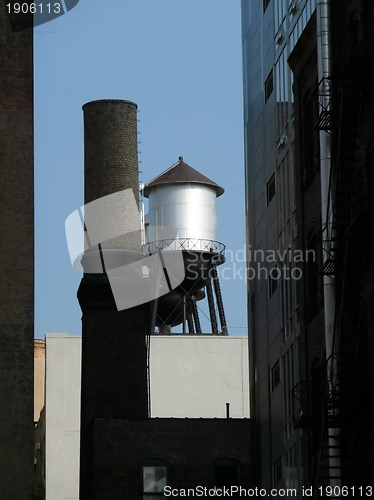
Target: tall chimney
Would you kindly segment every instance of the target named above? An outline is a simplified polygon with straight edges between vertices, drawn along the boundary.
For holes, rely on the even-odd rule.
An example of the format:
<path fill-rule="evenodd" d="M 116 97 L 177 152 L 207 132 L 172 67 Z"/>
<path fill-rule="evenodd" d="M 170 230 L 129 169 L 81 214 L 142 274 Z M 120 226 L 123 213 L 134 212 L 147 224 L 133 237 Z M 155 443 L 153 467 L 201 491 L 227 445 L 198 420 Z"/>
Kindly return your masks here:
<path fill-rule="evenodd" d="M 134 194 L 138 197 L 138 168 L 137 145 L 137 105 L 131 101 L 106 99 L 89 102 L 83 105 L 84 119 L 84 154 L 85 160 L 84 165 L 85 185 L 84 190 L 85 204 L 114 192 L 129 188 L 134 189 Z"/>
<path fill-rule="evenodd" d="M 137 105 L 131 101 L 121 100 L 107 100 L 91 101 L 83 105 L 84 119 L 84 202 L 87 204 L 108 195 L 127 189 L 132 189 L 138 208 L 139 202 L 138 174 L 137 123 Z M 111 248 L 120 247 L 140 253 L 140 232 L 133 232 L 110 242 Z M 111 213 L 111 218 L 106 222 L 112 226 L 120 225 L 124 221 L 116 219 Z M 117 212 L 117 216 L 126 217 L 129 213 L 121 215 Z"/>
<path fill-rule="evenodd" d="M 83 263 L 84 273 L 78 292 L 78 298 L 82 311 L 82 370 L 81 393 L 81 445 L 80 500 L 95 500 L 95 454 L 95 419 L 126 418 L 148 418 L 147 373 L 147 355 L 145 338 L 151 327 L 151 303 L 118 311 L 105 269 L 92 273 Z M 137 106 L 134 102 L 119 100 L 100 100 L 87 103 L 83 106 L 84 117 L 85 171 L 85 205 L 101 198 L 131 187 L 138 206 Z M 136 232 L 108 242 L 107 251 L 118 254 L 120 259 L 130 253 L 134 255 L 136 259 L 140 257 L 140 233 Z M 105 224 L 115 228 L 123 222 L 122 217 L 134 216 L 134 210 L 127 211 L 125 206 L 123 211 L 116 211 L 105 220 Z M 102 254 L 95 249 L 92 254 Z M 131 287 L 125 291 L 131 293 Z"/>

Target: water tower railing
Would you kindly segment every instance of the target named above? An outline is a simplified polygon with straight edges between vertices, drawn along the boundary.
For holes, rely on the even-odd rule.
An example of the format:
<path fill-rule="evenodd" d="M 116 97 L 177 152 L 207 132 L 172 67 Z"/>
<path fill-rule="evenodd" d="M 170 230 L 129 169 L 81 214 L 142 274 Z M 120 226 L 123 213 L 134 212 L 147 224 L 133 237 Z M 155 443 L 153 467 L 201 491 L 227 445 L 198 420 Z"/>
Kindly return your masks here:
<path fill-rule="evenodd" d="M 218 254 L 224 257 L 226 248 L 224 244 L 218 241 L 202 239 L 182 238 L 175 239 L 168 239 L 151 242 L 142 246 L 142 252 L 146 255 L 151 255 L 156 253 L 161 250 L 177 250 L 199 252 L 205 252 L 214 254 Z"/>

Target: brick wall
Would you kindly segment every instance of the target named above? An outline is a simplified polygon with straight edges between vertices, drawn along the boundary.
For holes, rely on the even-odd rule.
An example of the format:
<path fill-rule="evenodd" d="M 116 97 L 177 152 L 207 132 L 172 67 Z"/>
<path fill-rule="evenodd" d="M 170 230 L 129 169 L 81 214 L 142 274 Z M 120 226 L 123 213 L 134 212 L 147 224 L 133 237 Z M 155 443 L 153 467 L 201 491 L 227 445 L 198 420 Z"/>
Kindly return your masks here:
<path fill-rule="evenodd" d="M 144 461 L 152 459 L 166 460 L 169 468 L 169 485 L 173 488 L 193 488 L 200 485 L 213 489 L 213 461 L 222 458 L 235 459 L 240 465 L 240 482 L 242 487 L 251 488 L 249 455 L 250 439 L 250 419 L 156 419 L 147 420 L 96 419 L 93 428 L 95 452 L 93 462 L 94 471 L 92 485 L 92 500 L 133 500 L 142 499 L 142 481 L 141 468 Z"/>
<path fill-rule="evenodd" d="M 33 447 L 33 360 L 34 278 L 33 167 L 33 35 L 32 30 L 13 32 L 6 12 L 4 0 L 0 0 L 0 95 L 0 242 L 0 323 L 0 497 L 9 500 L 28 500 L 32 497 Z"/>
<path fill-rule="evenodd" d="M 137 105 L 133 102 L 122 100 L 108 100 L 90 101 L 83 106 L 84 116 L 84 141 L 85 159 L 84 164 L 85 204 L 110 194 L 127 189 L 132 189 L 138 207 L 139 195 L 138 181 L 137 116 Z M 121 237 L 111 242 L 111 249 L 120 247 L 130 250 L 138 251 L 140 247 L 140 232 Z M 131 210 L 122 214 L 118 213 L 112 214 L 106 224 L 115 227 L 120 227 L 126 217 L 133 216 Z M 135 219 L 139 224 L 139 218 L 137 214 Z"/>

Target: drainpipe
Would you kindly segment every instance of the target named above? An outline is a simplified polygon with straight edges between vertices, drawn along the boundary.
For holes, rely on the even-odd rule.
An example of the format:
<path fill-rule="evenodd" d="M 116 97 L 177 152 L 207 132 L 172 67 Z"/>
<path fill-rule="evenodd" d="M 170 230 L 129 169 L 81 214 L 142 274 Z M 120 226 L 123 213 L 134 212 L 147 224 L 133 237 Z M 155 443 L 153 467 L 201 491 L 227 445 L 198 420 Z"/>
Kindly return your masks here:
<path fill-rule="evenodd" d="M 316 5 L 317 15 L 317 52 L 318 68 L 319 90 L 319 101 L 324 109 L 330 110 L 330 82 L 329 78 L 331 73 L 330 62 L 329 17 L 329 0 L 318 0 Z M 319 136 L 320 142 L 320 159 L 321 193 L 322 233 L 323 263 L 329 256 L 331 250 L 332 228 L 332 211 L 330 179 L 331 163 L 331 136 L 326 130 L 320 130 Z M 324 295 L 325 332 L 326 354 L 326 359 L 329 358 L 333 351 L 334 315 L 335 317 L 335 295 L 333 279 L 328 276 L 324 275 L 323 285 Z"/>
<path fill-rule="evenodd" d="M 331 48 L 329 28 L 329 0 L 317 0 L 316 8 L 317 20 L 317 52 L 320 107 L 326 110 L 331 111 L 330 81 L 331 71 Z M 322 223 L 322 237 L 323 263 L 331 256 L 333 229 L 332 225 L 333 219 L 333 211 L 331 195 L 331 135 L 325 130 L 319 131 L 320 146 L 321 203 Z M 334 282 L 331 277 L 324 275 L 323 280 L 326 360 L 329 360 L 327 366 L 328 388 L 332 390 L 335 376 L 334 369 L 334 361 L 331 356 L 334 350 L 335 291 Z M 330 485 L 340 485 L 340 480 L 334 477 L 334 471 L 339 477 L 340 465 L 340 458 L 338 448 L 340 435 L 339 430 L 330 428 L 328 441 L 330 449 L 329 459 L 330 473 Z"/>

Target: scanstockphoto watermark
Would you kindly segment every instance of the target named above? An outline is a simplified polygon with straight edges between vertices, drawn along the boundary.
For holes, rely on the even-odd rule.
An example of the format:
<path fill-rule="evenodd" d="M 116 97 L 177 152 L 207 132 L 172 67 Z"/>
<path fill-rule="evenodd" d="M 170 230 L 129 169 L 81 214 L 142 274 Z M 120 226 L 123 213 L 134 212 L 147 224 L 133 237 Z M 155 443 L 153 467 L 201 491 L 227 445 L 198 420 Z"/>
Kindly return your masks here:
<path fill-rule="evenodd" d="M 316 250 L 308 249 L 304 251 L 290 248 L 283 250 L 273 250 L 253 249 L 250 244 L 247 249 L 245 246 L 236 250 L 226 249 L 225 254 L 226 261 L 217 267 L 217 271 L 220 279 L 225 281 L 238 280 L 248 281 L 249 280 L 300 280 L 303 275 L 304 264 L 310 262 L 316 262 Z M 201 267 L 197 268 L 192 256 L 190 264 L 186 267 L 192 277 L 195 273 L 197 279 L 198 275 L 213 278 L 212 268 L 209 265 L 211 258 L 210 256 L 205 257 L 205 262 L 203 256 L 199 256 L 200 266 Z"/>
<path fill-rule="evenodd" d="M 293 488 L 267 489 L 255 487 L 256 488 L 244 488 L 240 486 L 218 487 L 209 488 L 204 486 L 199 485 L 193 488 L 173 488 L 170 486 L 165 486 L 163 492 L 165 497 L 178 498 L 187 497 L 191 498 L 195 497 L 199 498 L 222 497 L 230 498 L 231 497 L 245 497 L 249 498 L 258 497 L 283 497 L 288 498 L 297 496 L 297 490 Z"/>

